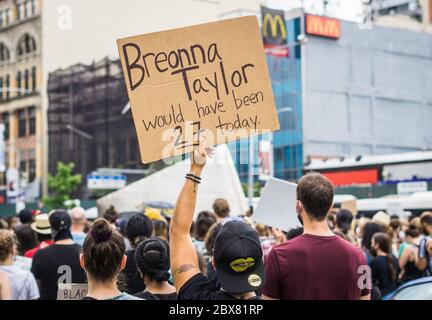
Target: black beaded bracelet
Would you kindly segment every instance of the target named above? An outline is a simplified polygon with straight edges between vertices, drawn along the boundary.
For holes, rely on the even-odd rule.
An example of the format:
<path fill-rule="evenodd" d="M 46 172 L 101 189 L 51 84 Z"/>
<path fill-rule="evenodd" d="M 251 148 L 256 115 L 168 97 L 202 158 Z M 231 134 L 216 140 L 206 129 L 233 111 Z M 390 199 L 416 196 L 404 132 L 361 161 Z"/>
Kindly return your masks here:
<path fill-rule="evenodd" d="M 186 176 L 185 178 L 189 180 L 190 180 L 195 183 L 200 184 L 201 182 L 200 180 L 196 179 L 191 176 L 186 175 Z"/>
<path fill-rule="evenodd" d="M 190 177 L 195 179 L 201 181 L 201 177 L 198 176 L 191 173 L 186 174 L 187 177 Z"/>

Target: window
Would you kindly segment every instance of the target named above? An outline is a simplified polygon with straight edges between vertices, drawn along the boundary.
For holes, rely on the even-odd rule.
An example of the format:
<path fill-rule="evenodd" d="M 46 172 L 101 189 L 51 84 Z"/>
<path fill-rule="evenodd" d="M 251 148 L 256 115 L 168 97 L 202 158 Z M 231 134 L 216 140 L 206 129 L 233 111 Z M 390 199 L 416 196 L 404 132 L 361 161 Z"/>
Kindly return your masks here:
<path fill-rule="evenodd" d="M 18 56 L 20 57 L 24 55 L 29 54 L 36 51 L 37 48 L 35 39 L 30 35 L 26 32 L 21 38 L 18 44 L 17 53 L 18 51 Z"/>
<path fill-rule="evenodd" d="M 28 179 L 29 177 L 29 182 L 33 182 L 35 180 L 36 176 L 36 165 L 35 154 L 35 150 L 31 150 L 29 153 L 29 172 Z"/>
<path fill-rule="evenodd" d="M 31 9 L 32 15 L 36 15 L 37 11 L 37 9 L 36 0 L 31 0 Z"/>
<path fill-rule="evenodd" d="M 19 20 L 23 19 L 23 4 L 19 3 L 17 5 L 17 20 Z"/>
<path fill-rule="evenodd" d="M 24 75 L 24 86 L 25 92 L 24 90 L 24 95 L 27 95 L 29 91 L 29 72 L 26 68 Z"/>
<path fill-rule="evenodd" d="M 6 75 L 6 81 L 5 85 L 6 91 L 6 99 L 9 100 L 10 96 L 10 75 Z"/>
<path fill-rule="evenodd" d="M 9 8 L 2 11 L 0 11 L 0 27 L 4 27 L 9 25 L 10 23 L 10 16 L 11 12 Z"/>
<path fill-rule="evenodd" d="M 29 135 L 35 135 L 36 133 L 36 114 L 35 107 L 32 107 L 28 109 L 29 117 Z"/>
<path fill-rule="evenodd" d="M 9 60 L 10 58 L 10 53 L 8 48 L 2 41 L 0 44 L 0 62 L 5 62 Z"/>
<path fill-rule="evenodd" d="M 27 169 L 27 152 L 24 150 L 20 150 L 18 154 L 19 156 L 19 168 L 20 174 L 22 174 L 26 175 Z"/>
<path fill-rule="evenodd" d="M 25 109 L 23 109 L 18 111 L 18 136 L 21 137 L 25 137 L 26 135 L 26 114 Z"/>
<path fill-rule="evenodd" d="M 20 96 L 21 94 L 21 81 L 22 77 L 21 75 L 21 71 L 18 71 L 16 81 L 17 96 Z"/>
<path fill-rule="evenodd" d="M 26 18 L 31 17 L 32 13 L 31 15 L 32 8 L 31 7 L 31 3 L 30 1 L 26 1 L 25 4 L 25 16 Z"/>
<path fill-rule="evenodd" d="M 9 126 L 10 128 L 9 121 L 9 114 L 10 113 L 6 112 L 2 114 L 2 121 L 5 127 L 4 135 L 4 139 L 5 141 L 9 140 Z"/>
<path fill-rule="evenodd" d="M 31 75 L 32 81 L 32 92 L 35 92 L 37 87 L 37 70 L 35 66 L 34 68 L 33 66 Z"/>

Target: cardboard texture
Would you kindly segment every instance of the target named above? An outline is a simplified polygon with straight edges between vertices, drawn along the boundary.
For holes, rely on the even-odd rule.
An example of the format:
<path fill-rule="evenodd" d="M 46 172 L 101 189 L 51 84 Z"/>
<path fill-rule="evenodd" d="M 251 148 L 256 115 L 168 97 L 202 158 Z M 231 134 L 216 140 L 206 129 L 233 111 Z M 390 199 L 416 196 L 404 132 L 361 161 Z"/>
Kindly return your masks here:
<path fill-rule="evenodd" d="M 126 38 L 117 41 L 120 56 L 138 137 L 142 161 L 147 163 L 192 151 L 204 130 L 209 144 L 215 145 L 242 138 L 279 129 L 279 125 L 258 22 L 255 16 L 244 17 Z"/>
<path fill-rule="evenodd" d="M 301 227 L 301 223 L 298 219 L 296 212 L 296 191 L 297 185 L 286 181 L 274 178 L 270 178 L 264 188 L 258 204 L 253 216 L 254 221 L 273 227 L 277 228 L 284 231 L 288 231 L 294 228 Z"/>
<path fill-rule="evenodd" d="M 57 300 L 81 300 L 87 295 L 88 289 L 88 285 L 86 284 L 59 284 L 58 287 L 57 296 Z"/>
<path fill-rule="evenodd" d="M 342 202 L 341 203 L 341 209 L 345 209 L 350 211 L 353 215 L 354 217 L 357 216 L 358 211 L 357 206 L 357 201 L 355 198 L 354 200 L 350 200 Z"/>

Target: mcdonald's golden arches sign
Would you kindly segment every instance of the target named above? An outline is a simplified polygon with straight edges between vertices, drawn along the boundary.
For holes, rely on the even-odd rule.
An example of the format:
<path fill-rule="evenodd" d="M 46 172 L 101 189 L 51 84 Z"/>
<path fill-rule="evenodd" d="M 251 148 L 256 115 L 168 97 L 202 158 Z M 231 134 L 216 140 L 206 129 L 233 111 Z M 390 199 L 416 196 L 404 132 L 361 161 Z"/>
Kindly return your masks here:
<path fill-rule="evenodd" d="M 284 10 L 279 10 L 271 9 L 261 6 L 262 22 L 262 27 L 263 39 L 264 45 L 269 46 L 279 46 L 287 44 L 287 32 L 285 23 Z"/>

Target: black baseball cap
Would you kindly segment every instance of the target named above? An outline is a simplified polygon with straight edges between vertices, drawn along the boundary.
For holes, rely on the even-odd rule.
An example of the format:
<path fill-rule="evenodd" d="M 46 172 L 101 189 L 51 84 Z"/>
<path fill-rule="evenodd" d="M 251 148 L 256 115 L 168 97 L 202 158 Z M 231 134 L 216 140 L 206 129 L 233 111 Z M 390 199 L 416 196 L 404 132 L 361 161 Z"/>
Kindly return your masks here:
<path fill-rule="evenodd" d="M 233 220 L 229 220 L 224 223 L 215 240 L 214 249 L 214 259 L 216 266 L 216 272 L 222 288 L 229 293 L 242 293 L 260 290 L 264 286 L 265 280 L 265 276 L 263 260 L 263 253 L 260 241 L 259 236 L 255 230 L 243 221 Z"/>
<path fill-rule="evenodd" d="M 49 222 L 51 226 L 52 231 L 52 235 L 55 241 L 71 238 L 72 240 L 72 235 L 70 230 L 71 226 L 71 218 L 68 212 L 61 210 L 56 210 L 49 213 Z"/>

